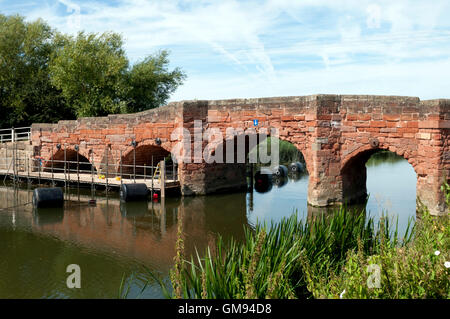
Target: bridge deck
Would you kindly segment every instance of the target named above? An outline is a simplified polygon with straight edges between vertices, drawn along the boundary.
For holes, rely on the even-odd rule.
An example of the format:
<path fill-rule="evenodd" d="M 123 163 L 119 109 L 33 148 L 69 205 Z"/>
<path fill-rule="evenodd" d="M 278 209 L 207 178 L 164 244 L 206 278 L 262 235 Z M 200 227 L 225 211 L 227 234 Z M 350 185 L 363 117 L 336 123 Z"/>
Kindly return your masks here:
<path fill-rule="evenodd" d="M 71 174 L 44 172 L 31 172 L 21 171 L 16 173 L 16 176 L 21 179 L 25 179 L 47 181 L 53 181 L 66 182 L 76 184 L 92 184 L 111 187 L 120 187 L 121 184 L 141 183 L 145 183 L 149 189 L 160 190 L 161 186 L 160 180 L 157 178 L 153 178 L 153 186 L 152 183 L 152 179 L 136 178 L 136 180 L 132 179 L 126 179 L 116 180 L 115 177 L 106 179 L 107 178 L 100 179 L 97 175 L 87 174 Z M 165 180 L 165 188 L 167 189 L 180 187 L 179 181 L 175 180 Z M 14 177 L 14 174 L 10 171 L 4 169 L 0 169 L 0 176 L 5 176 Z"/>

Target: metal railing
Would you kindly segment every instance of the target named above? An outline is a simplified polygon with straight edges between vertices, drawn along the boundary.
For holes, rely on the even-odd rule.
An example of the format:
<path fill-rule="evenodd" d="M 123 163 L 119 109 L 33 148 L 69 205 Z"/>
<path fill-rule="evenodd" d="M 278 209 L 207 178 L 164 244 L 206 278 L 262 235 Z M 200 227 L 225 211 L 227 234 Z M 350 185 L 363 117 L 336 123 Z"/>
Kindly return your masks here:
<path fill-rule="evenodd" d="M 17 128 L 0 129 L 0 143 L 23 141 L 30 140 L 31 136 L 31 127 L 20 127 L 18 128 Z"/>
<path fill-rule="evenodd" d="M 85 158 L 81 162 L 78 155 L 76 160 L 63 160 L 51 158 L 45 159 L 39 156 L 31 157 L 24 155 L 18 156 L 17 150 L 13 147 L 10 152 L 6 152 L 6 156 L 0 158 L 0 171 L 14 179 L 38 179 L 40 185 L 41 180 L 50 180 L 53 184 L 57 181 L 64 181 L 64 185 L 72 184 L 89 183 L 93 188 L 95 184 L 102 184 L 107 187 L 112 184 L 124 183 L 151 182 L 149 188 L 153 191 L 155 181 L 158 181 L 159 187 L 164 188 L 166 182 L 178 181 L 178 168 L 176 163 L 164 163 L 162 170 L 160 166 L 163 163 L 151 160 L 155 165 L 142 165 L 118 163 L 100 162 L 95 162 L 92 155 L 89 161 Z M 64 158 L 66 158 L 66 151 L 64 148 Z"/>

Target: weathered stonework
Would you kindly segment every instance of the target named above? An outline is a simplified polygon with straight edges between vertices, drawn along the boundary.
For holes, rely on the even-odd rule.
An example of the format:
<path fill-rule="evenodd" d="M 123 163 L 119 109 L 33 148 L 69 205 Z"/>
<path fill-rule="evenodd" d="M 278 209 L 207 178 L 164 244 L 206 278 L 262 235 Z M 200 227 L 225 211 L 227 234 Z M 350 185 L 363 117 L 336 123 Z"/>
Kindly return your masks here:
<path fill-rule="evenodd" d="M 450 100 L 432 100 L 422 101 L 415 97 L 349 95 L 311 95 L 313 96 L 176 102 L 163 107 L 135 114 L 121 115 L 111 115 L 99 118 L 82 118 L 76 121 L 61 121 L 57 124 L 32 124 L 32 142 L 39 154 L 46 159 L 61 158 L 61 150 L 57 151 L 56 144 L 66 145 L 69 150 L 80 144 L 79 154 L 94 162 L 97 170 L 101 170 L 106 158 L 117 167 L 120 162 L 129 163 L 133 139 L 137 142 L 137 164 L 148 162 L 148 152 L 161 155 L 171 151 L 179 140 L 170 135 L 175 128 L 183 127 L 189 130 L 193 140 L 194 120 L 202 120 L 202 129 L 217 128 L 226 136 L 226 128 L 253 128 L 253 119 L 259 119 L 257 130 L 275 128 L 279 129 L 280 138 L 294 144 L 304 155 L 309 175 L 308 202 L 316 207 L 351 201 L 365 195 L 366 168 L 364 163 L 376 150 L 385 149 L 403 156 L 413 166 L 417 176 L 417 195 L 433 214 L 448 214 L 440 187 L 445 177 L 450 180 Z M 196 163 L 192 153 L 192 163 L 180 164 L 178 169 L 183 195 L 205 194 L 232 189 L 236 190 L 245 187 L 245 166 L 241 164 L 208 164 L 204 162 Z M 161 146 L 156 145 L 155 138 L 161 138 Z"/>
<path fill-rule="evenodd" d="M 33 157 L 33 148 L 30 141 L 17 141 L 15 142 L 10 142 L 0 143 L 0 167 L 7 170 L 13 171 L 15 166 L 18 171 L 26 171 L 27 167 L 33 164 L 25 159 Z M 16 158 L 16 163 L 14 163 L 14 158 Z"/>

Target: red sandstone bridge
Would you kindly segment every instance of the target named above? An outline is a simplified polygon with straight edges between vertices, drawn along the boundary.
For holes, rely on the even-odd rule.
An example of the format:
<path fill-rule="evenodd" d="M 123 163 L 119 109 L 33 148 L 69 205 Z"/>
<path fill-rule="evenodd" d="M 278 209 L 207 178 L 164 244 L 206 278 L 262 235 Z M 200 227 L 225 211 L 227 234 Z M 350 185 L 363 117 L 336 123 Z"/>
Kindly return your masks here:
<path fill-rule="evenodd" d="M 174 102 L 159 108 L 138 113 L 94 118 L 83 118 L 72 121 L 61 121 L 56 124 L 32 124 L 31 134 L 34 156 L 56 161 L 63 159 L 63 151 L 55 146 L 65 144 L 67 160 L 74 160 L 77 155 L 86 162 L 93 161 L 97 172 L 102 170 L 102 163 L 108 162 L 118 169 L 119 163 L 151 166 L 150 159 L 161 159 L 168 155 L 179 141 L 170 136 L 174 128 L 186 128 L 194 135 L 194 120 L 201 120 L 203 130 L 216 127 L 226 136 L 226 128 L 244 128 L 254 127 L 254 119 L 259 121 L 256 130 L 275 128 L 279 129 L 279 138 L 291 142 L 303 153 L 309 174 L 308 201 L 311 205 L 324 206 L 351 201 L 366 194 L 366 172 L 365 163 L 372 154 L 380 150 L 388 150 L 404 157 L 413 166 L 417 176 L 417 195 L 433 214 L 441 215 L 448 213 L 440 186 L 445 179 L 450 180 L 450 100 L 440 99 L 422 101 L 416 97 L 349 95 L 311 95 L 313 96 Z M 193 153 L 191 163 L 179 163 L 178 170 L 182 195 L 205 194 L 246 187 L 245 164 L 239 164 L 195 162 Z"/>

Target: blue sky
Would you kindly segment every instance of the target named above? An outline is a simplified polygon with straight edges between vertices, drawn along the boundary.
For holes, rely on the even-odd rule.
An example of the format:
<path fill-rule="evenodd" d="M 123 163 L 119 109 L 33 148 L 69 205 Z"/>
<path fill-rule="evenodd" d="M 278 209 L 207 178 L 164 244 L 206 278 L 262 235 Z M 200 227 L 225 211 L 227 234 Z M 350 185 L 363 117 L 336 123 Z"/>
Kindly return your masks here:
<path fill-rule="evenodd" d="M 20 14 L 31 20 L 41 17 L 60 31 L 74 34 L 79 31 L 95 32 L 114 31 L 122 34 L 129 59 L 134 63 L 160 49 L 170 49 L 171 67 L 179 66 L 189 75 L 184 85 L 177 90 L 170 100 L 238 98 L 305 95 L 321 93 L 338 94 L 366 94 L 418 96 L 422 99 L 450 98 L 450 0 L 420 1 L 366 1 L 312 0 L 222 1 L 120 0 L 110 1 L 88 0 L 46 0 L 42 1 L 0 0 L 0 12 L 4 14 Z"/>

